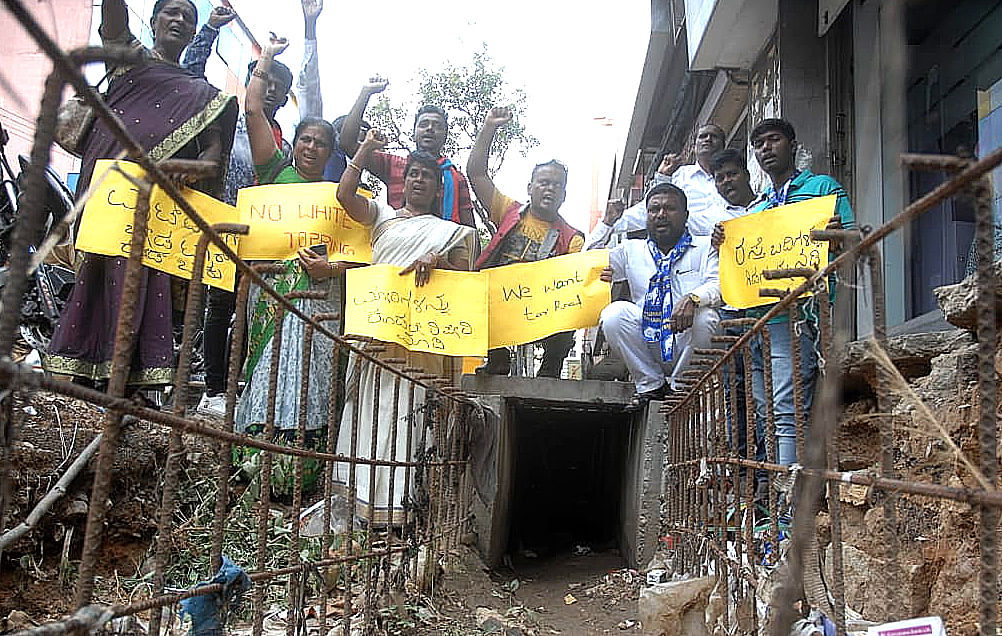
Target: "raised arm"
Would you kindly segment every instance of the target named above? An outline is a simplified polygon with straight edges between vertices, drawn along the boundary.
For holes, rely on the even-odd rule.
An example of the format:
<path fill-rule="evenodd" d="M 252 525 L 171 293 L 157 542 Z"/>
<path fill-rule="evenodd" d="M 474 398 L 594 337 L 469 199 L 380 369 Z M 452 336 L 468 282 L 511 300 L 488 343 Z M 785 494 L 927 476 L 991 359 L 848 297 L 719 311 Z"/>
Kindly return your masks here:
<path fill-rule="evenodd" d="M 490 110 L 476 139 L 467 162 L 466 173 L 476 197 L 485 208 L 490 209 L 495 189 L 494 183 L 488 173 L 488 158 L 491 146 L 496 132 L 499 127 L 511 121 L 512 117 L 509 107 L 495 107 Z"/>
<path fill-rule="evenodd" d="M 128 29 L 128 15 L 125 0 L 103 0 L 102 5 L 102 21 L 99 30 L 100 35 L 106 39 L 112 39 L 119 35 L 124 31 Z"/>
<path fill-rule="evenodd" d="M 268 44 L 263 47 L 262 54 L 255 67 L 247 87 L 245 100 L 246 122 L 248 137 L 250 141 L 252 160 L 255 165 L 265 164 L 273 157 L 278 149 L 271 126 L 264 109 L 264 96 L 268 87 L 268 76 L 274 57 L 286 49 L 290 43 L 284 38 L 278 38 L 273 36 Z"/>
<path fill-rule="evenodd" d="M 303 64 L 297 80 L 297 91 L 299 95 L 299 109 L 301 118 L 312 117 L 323 118 L 323 102 L 321 93 L 316 28 L 318 18 L 323 8 L 323 0 L 302 0 L 302 7 L 304 16 L 305 36 Z"/>
<path fill-rule="evenodd" d="M 343 152 L 349 156 L 354 156 L 359 149 L 358 138 L 365 109 L 371 96 L 381 92 L 387 87 L 388 81 L 378 76 L 373 76 L 363 87 L 351 110 L 344 121 L 340 137 L 340 145 Z"/>
<path fill-rule="evenodd" d="M 207 22 L 199 31 L 187 48 L 181 65 L 192 74 L 204 78 L 206 62 L 211 54 L 212 46 L 219 33 L 220 28 L 234 19 L 237 15 L 232 9 L 222 6 L 217 6 L 212 9 Z"/>
<path fill-rule="evenodd" d="M 357 193 L 361 170 L 365 168 L 373 152 L 383 147 L 386 142 L 384 135 L 376 129 L 370 129 L 352 161 L 348 165 L 343 174 L 337 190 L 337 199 L 350 217 L 357 222 L 366 226 L 371 226 L 375 220 L 375 213 L 371 208 L 368 198 L 361 196 Z"/>

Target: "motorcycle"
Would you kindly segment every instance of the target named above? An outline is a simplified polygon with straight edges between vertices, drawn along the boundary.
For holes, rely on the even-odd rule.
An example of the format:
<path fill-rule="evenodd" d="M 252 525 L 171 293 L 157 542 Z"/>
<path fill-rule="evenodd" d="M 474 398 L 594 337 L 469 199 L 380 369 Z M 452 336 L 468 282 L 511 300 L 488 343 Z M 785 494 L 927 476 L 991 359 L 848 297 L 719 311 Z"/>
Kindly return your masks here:
<path fill-rule="evenodd" d="M 72 269 L 59 265 L 42 262 L 31 274 L 31 282 L 21 305 L 19 329 L 22 339 L 30 346 L 40 352 L 46 351 L 56 325 L 72 291 L 75 281 L 75 273 Z M 23 192 L 23 175 L 30 161 L 24 154 L 18 157 L 20 170 L 16 176 L 6 156 L 6 146 L 10 138 L 0 123 L 0 213 L 0 290 L 5 285 L 9 270 L 9 254 L 18 217 L 20 198 Z M 29 251 L 33 253 L 44 237 L 64 219 L 73 206 L 73 194 L 50 166 L 46 172 L 45 226 L 42 234 L 29 240 Z"/>

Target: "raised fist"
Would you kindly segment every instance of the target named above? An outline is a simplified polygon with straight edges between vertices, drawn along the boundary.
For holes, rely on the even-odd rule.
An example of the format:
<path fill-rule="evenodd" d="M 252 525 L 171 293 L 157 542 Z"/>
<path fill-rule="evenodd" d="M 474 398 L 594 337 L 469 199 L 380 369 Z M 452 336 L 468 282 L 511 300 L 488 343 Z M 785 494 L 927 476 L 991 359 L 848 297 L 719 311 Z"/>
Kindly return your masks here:
<path fill-rule="evenodd" d="M 273 31 L 270 35 L 269 43 L 264 46 L 262 55 L 274 58 L 287 49 L 289 45 L 288 39 L 277 36 Z"/>
<path fill-rule="evenodd" d="M 385 90 L 389 82 L 384 78 L 378 75 L 376 75 L 369 78 L 369 81 L 363 85 L 363 91 L 369 95 L 377 94 Z"/>
<path fill-rule="evenodd" d="M 231 8 L 223 6 L 216 6 L 211 10 L 208 20 L 209 25 L 217 29 L 227 24 L 236 18 L 236 12 L 231 9 Z"/>
<path fill-rule="evenodd" d="M 307 20 L 316 21 L 323 9 L 323 0 L 302 0 L 302 6 L 304 17 Z"/>
<path fill-rule="evenodd" d="M 511 121 L 512 117 L 511 109 L 507 107 L 494 107 L 489 111 L 485 120 L 485 125 L 499 127 Z"/>
<path fill-rule="evenodd" d="M 362 143 L 363 147 L 374 150 L 382 148 L 387 142 L 387 138 L 382 132 L 372 127 L 367 133 Z"/>
<path fill-rule="evenodd" d="M 603 218 L 604 225 L 613 226 L 621 217 L 625 209 L 625 205 L 623 201 L 619 199 L 609 199 L 607 205 Z"/>
<path fill-rule="evenodd" d="M 683 164 L 684 160 L 682 155 L 678 153 L 671 153 L 664 156 L 657 170 L 661 175 L 670 176 Z"/>

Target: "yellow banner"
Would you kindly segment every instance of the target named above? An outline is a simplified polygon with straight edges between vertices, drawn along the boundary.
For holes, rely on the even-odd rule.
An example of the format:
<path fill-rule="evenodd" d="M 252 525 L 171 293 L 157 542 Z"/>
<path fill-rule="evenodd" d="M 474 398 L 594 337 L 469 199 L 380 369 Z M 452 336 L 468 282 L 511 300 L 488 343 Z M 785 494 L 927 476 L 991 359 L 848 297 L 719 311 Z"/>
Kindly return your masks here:
<path fill-rule="evenodd" d="M 86 205 L 81 220 L 76 243 L 76 250 L 110 256 L 129 256 L 138 190 L 122 175 L 112 169 L 115 160 L 100 160 L 96 162 L 92 184 L 98 184 Z M 154 187 L 151 197 L 143 265 L 186 279 L 191 279 L 195 251 L 201 232 L 175 202 L 158 187 Z M 185 187 L 183 192 L 186 200 L 209 224 L 237 222 L 237 209 L 204 194 Z M 203 279 L 204 284 L 233 291 L 236 266 L 210 243 L 207 250 Z M 141 177 L 145 172 L 136 164 L 119 160 L 120 169 L 131 176 Z M 223 237 L 231 248 L 238 249 L 239 241 L 235 235 L 228 234 Z"/>
<path fill-rule="evenodd" d="M 523 263 L 485 270 L 484 274 L 488 275 L 488 314 L 490 318 L 490 348 L 533 342 L 555 333 L 598 325 L 599 312 L 610 303 L 610 285 L 599 280 L 602 269 L 608 266 L 608 252 L 604 250 L 592 250 L 528 263 Z"/>
<path fill-rule="evenodd" d="M 720 249 L 720 282 L 724 302 L 735 308 L 746 308 L 775 303 L 776 299 L 759 296 L 759 289 L 766 288 L 788 290 L 802 283 L 803 279 L 765 280 L 762 275 L 763 270 L 808 267 L 816 269 L 828 263 L 828 243 L 811 241 L 810 230 L 825 228 L 834 213 L 836 195 L 831 195 L 778 207 L 724 222 L 725 240 Z"/>
<path fill-rule="evenodd" d="M 555 333 L 597 325 L 600 312 L 609 302 L 609 285 L 599 280 L 600 272 L 608 265 L 608 251 L 596 250 L 544 260 L 490 269 L 482 272 L 459 272 L 435 270 L 428 285 L 418 288 L 413 285 L 413 275 L 399 276 L 401 269 L 387 264 L 347 270 L 345 333 L 372 337 L 378 340 L 398 343 L 410 350 L 482 358 L 489 348 L 529 343 Z"/>
<path fill-rule="evenodd" d="M 486 277 L 480 273 L 434 270 L 428 284 L 421 287 L 415 287 L 413 273 L 401 276 L 402 268 L 390 265 L 375 265 L 347 270 L 345 333 L 372 337 L 378 340 L 397 343 L 412 351 L 421 351 L 453 356 L 484 356 L 488 342 L 488 324 L 486 308 Z"/>
<path fill-rule="evenodd" d="M 336 199 L 337 183 L 327 182 L 315 183 L 264 185 L 239 190 L 237 204 L 240 222 L 250 226 L 250 233 L 240 240 L 240 257 L 249 260 L 286 260 L 296 257 L 297 250 L 323 244 L 327 246 L 330 261 L 371 262 L 370 230 L 351 219 Z"/>

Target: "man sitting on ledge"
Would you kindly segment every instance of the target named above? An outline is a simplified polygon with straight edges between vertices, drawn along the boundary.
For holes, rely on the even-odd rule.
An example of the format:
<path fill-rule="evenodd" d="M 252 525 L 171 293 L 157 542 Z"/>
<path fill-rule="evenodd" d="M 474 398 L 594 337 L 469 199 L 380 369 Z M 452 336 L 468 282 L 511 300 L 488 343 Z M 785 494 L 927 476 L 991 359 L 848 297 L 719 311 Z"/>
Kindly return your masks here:
<path fill-rule="evenodd" d="M 638 401 L 642 403 L 652 399 L 661 399 L 674 389 L 694 348 L 706 348 L 719 323 L 719 316 L 715 309 L 721 298 L 718 274 L 719 260 L 718 253 L 710 248 L 710 236 L 692 236 L 686 227 L 688 217 L 686 196 L 681 189 L 671 183 L 659 183 L 646 196 L 648 237 L 644 239 L 629 239 L 609 252 L 609 267 L 602 272 L 602 280 L 609 282 L 628 281 L 631 301 L 614 301 L 601 312 L 600 324 L 612 348 L 620 353 L 635 382 Z"/>

